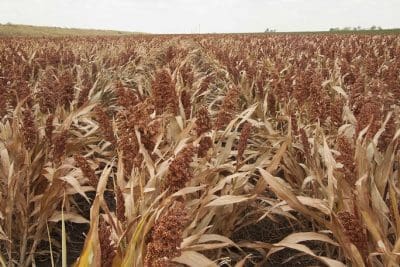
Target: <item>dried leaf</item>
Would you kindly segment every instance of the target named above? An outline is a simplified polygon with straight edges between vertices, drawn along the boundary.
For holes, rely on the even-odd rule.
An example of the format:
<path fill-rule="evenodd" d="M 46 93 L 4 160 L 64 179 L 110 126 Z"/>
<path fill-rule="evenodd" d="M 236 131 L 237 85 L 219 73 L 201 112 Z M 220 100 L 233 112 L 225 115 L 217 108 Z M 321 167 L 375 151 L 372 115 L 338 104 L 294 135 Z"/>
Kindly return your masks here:
<path fill-rule="evenodd" d="M 54 222 L 58 222 L 62 220 L 77 223 L 89 223 L 89 221 L 80 215 L 72 212 L 65 212 L 63 213 L 59 211 L 56 211 L 49 219 L 49 221 Z"/>
<path fill-rule="evenodd" d="M 197 252 L 193 251 L 183 251 L 181 255 L 180 256 L 173 259 L 173 261 L 179 263 L 188 265 L 190 267 L 217 267 L 218 265 L 203 255 Z"/>
<path fill-rule="evenodd" d="M 238 196 L 230 195 L 226 195 L 217 198 L 206 205 L 206 207 L 219 206 L 228 205 L 242 202 L 247 201 L 254 198 L 254 196 Z"/>
<path fill-rule="evenodd" d="M 301 232 L 299 233 L 295 233 L 291 234 L 280 241 L 280 242 L 273 244 L 275 246 L 280 246 L 281 243 L 286 244 L 288 243 L 295 244 L 306 241 L 319 241 L 331 244 L 336 246 L 340 245 L 334 241 L 327 236 L 323 234 L 312 232 Z M 273 248 L 269 251 L 268 256 L 269 256 L 283 249 L 284 248 Z"/>
<path fill-rule="evenodd" d="M 301 244 L 290 243 L 286 243 L 280 242 L 279 245 L 276 246 L 280 247 L 284 247 L 289 248 L 300 251 L 317 259 L 326 264 L 327 266 L 332 267 L 345 267 L 345 266 L 342 262 L 325 257 L 317 255 L 306 246 Z"/>

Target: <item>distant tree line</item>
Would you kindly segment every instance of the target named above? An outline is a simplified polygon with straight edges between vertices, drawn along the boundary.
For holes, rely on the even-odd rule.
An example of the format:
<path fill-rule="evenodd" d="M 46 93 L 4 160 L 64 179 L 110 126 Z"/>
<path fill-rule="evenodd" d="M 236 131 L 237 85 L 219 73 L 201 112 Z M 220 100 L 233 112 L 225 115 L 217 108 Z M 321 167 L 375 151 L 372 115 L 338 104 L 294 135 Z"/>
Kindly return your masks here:
<path fill-rule="evenodd" d="M 330 28 L 329 31 L 358 31 L 373 30 L 371 31 L 378 30 L 382 30 L 382 27 L 373 25 L 369 28 L 364 28 L 360 26 L 354 27 L 347 27 L 339 28 L 341 27 Z"/>
<path fill-rule="evenodd" d="M 272 32 L 276 32 L 276 29 L 265 28 L 267 29 L 264 31 L 265 33 Z"/>

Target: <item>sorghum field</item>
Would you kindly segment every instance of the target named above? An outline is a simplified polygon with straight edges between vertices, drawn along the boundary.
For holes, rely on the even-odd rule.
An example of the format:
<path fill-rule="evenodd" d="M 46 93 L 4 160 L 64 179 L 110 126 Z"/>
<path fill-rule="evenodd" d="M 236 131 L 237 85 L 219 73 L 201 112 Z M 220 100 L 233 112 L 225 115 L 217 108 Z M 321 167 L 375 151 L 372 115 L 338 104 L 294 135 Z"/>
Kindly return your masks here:
<path fill-rule="evenodd" d="M 143 35 L 124 37 L 0 38 L 0 266 L 198 266 L 398 266 L 400 259 L 400 152 L 399 148 L 400 122 L 400 35 L 303 34 L 239 35 Z"/>

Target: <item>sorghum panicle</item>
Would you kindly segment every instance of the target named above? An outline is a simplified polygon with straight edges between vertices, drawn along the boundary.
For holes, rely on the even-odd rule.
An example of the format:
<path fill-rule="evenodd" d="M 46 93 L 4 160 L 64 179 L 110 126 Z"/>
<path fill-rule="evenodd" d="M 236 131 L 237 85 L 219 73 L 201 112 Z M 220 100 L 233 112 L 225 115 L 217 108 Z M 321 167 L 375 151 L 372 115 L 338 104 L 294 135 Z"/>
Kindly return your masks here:
<path fill-rule="evenodd" d="M 116 142 L 111 121 L 109 117 L 105 111 L 102 106 L 97 106 L 94 110 L 95 116 L 97 120 L 99 123 L 100 129 L 106 141 L 107 141 L 114 145 L 116 144 Z"/>
<path fill-rule="evenodd" d="M 151 232 L 150 241 L 147 245 L 146 255 L 144 261 L 146 267 L 161 267 L 174 266 L 170 260 L 171 259 L 180 255 L 180 247 L 182 240 L 182 235 L 185 225 L 188 220 L 187 213 L 185 209 L 185 205 L 181 202 L 175 201 L 172 207 L 156 221 Z"/>
<path fill-rule="evenodd" d="M 46 120 L 45 135 L 47 139 L 50 144 L 52 143 L 54 127 L 53 123 L 54 117 L 53 113 L 52 115 L 51 113 L 47 118 Z"/>
<path fill-rule="evenodd" d="M 201 158 L 202 158 L 206 156 L 209 149 L 213 146 L 213 142 L 211 137 L 207 136 L 203 136 L 205 137 L 202 137 L 199 143 L 198 152 L 198 157 Z"/>
<path fill-rule="evenodd" d="M 157 72 L 154 80 L 152 84 L 154 103 L 157 115 L 163 114 L 164 112 L 168 112 L 174 114 L 174 115 L 178 114 L 179 107 L 178 98 L 175 90 L 175 86 L 172 80 L 170 75 L 167 70 L 164 69 Z"/>
<path fill-rule="evenodd" d="M 191 97 L 190 93 L 186 90 L 183 90 L 181 93 L 180 100 L 184 109 L 186 119 L 188 119 L 190 118 L 191 110 Z"/>
<path fill-rule="evenodd" d="M 73 156 L 76 164 L 81 170 L 84 176 L 88 178 L 89 182 L 89 184 L 95 188 L 97 187 L 98 182 L 98 178 L 95 173 L 95 172 L 92 168 L 87 160 L 82 156 L 78 154 Z"/>
<path fill-rule="evenodd" d="M 243 160 L 243 155 L 247 145 L 249 137 L 250 137 L 252 127 L 251 123 L 246 122 L 243 126 L 241 132 L 240 139 L 239 137 L 238 150 L 237 160 L 238 166 Z"/>
<path fill-rule="evenodd" d="M 172 162 L 169 167 L 168 173 L 165 179 L 164 188 L 165 189 L 169 188 L 169 191 L 172 193 L 176 192 L 181 189 L 184 188 L 186 183 L 192 179 L 193 175 L 190 165 L 193 161 L 193 157 L 195 152 L 195 150 L 192 144 L 190 144 L 180 151 Z"/>
<path fill-rule="evenodd" d="M 222 105 L 218 114 L 215 126 L 217 130 L 221 130 L 222 129 L 233 119 L 236 114 L 237 110 L 239 106 L 240 94 L 239 90 L 235 87 L 231 87 L 224 98 Z"/>
<path fill-rule="evenodd" d="M 200 137 L 202 134 L 207 132 L 211 130 L 212 128 L 212 123 L 208 109 L 204 106 L 197 111 L 196 118 L 196 124 L 195 129 L 198 137 Z"/>
<path fill-rule="evenodd" d="M 64 131 L 55 136 L 53 140 L 54 145 L 53 150 L 53 159 L 54 163 L 59 164 L 61 163 L 61 160 L 65 153 L 66 147 L 67 135 L 68 131 L 64 130 Z"/>
<path fill-rule="evenodd" d="M 101 255 L 101 266 L 104 267 L 111 267 L 115 256 L 116 255 L 115 246 L 112 242 L 111 239 L 111 232 L 110 228 L 107 224 L 104 219 L 100 219 L 98 231 Z"/>
<path fill-rule="evenodd" d="M 361 255 L 365 257 L 366 254 L 368 250 L 367 243 L 368 245 L 368 241 L 365 231 L 364 233 L 364 228 L 360 220 L 353 214 L 347 211 L 343 211 L 338 213 L 338 217 L 340 222 L 343 227 L 344 234 L 349 238 L 350 242 L 352 242 L 358 249 Z"/>
<path fill-rule="evenodd" d="M 115 191 L 116 203 L 116 215 L 118 219 L 120 222 L 124 222 L 126 221 L 125 210 L 125 203 L 123 195 L 121 188 L 117 185 L 114 187 L 116 187 L 114 193 Z"/>
<path fill-rule="evenodd" d="M 356 168 L 354 157 L 355 152 L 352 144 L 345 137 L 341 136 L 337 139 L 338 150 L 341 154 L 337 157 L 337 161 L 341 163 L 344 166 L 338 170 L 343 173 L 345 180 L 348 182 L 350 186 L 354 187 L 356 185 L 354 185 L 357 179 Z"/>
<path fill-rule="evenodd" d="M 26 149 L 30 150 L 35 146 L 37 139 L 37 128 L 36 128 L 34 116 L 32 112 L 29 108 L 27 108 L 21 113 L 23 113 L 22 124 L 22 131 L 24 140 L 24 144 L 26 148 Z"/>

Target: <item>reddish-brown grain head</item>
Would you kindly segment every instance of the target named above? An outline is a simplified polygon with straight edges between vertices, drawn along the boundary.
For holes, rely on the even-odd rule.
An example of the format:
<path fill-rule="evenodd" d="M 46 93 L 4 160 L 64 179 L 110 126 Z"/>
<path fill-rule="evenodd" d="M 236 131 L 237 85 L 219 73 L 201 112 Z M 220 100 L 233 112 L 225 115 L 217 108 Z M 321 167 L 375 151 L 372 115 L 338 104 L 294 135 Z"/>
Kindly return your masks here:
<path fill-rule="evenodd" d="M 175 200 L 172 207 L 156 221 L 152 229 L 149 243 L 147 244 L 146 255 L 144 260 L 145 266 L 152 267 L 157 267 L 174 266 L 170 260 L 180 255 L 180 245 L 183 240 L 182 235 L 185 225 L 188 219 L 184 204 Z"/>

